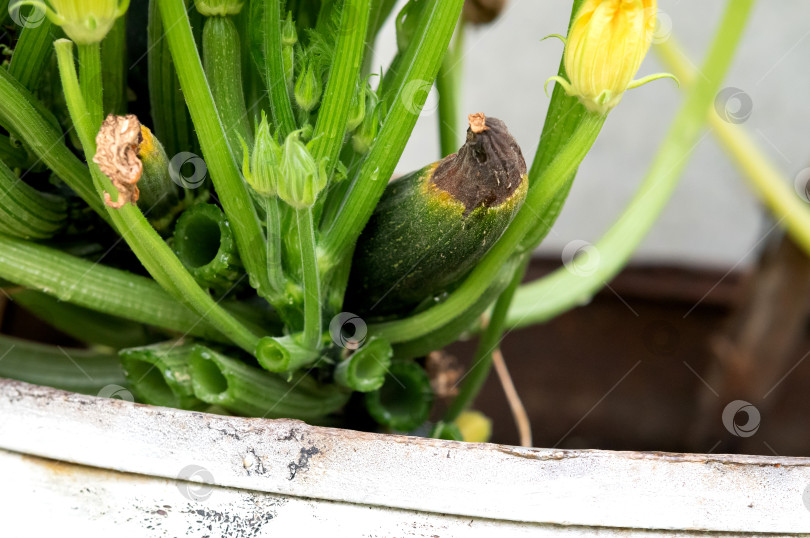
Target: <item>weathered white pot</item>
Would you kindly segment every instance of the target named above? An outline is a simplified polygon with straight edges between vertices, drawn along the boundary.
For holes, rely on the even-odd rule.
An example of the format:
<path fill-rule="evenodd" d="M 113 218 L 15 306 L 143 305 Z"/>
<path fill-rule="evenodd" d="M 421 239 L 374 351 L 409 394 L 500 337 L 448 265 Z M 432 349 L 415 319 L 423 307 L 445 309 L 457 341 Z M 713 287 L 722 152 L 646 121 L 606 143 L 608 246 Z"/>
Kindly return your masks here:
<path fill-rule="evenodd" d="M 134 404 L 126 401 L 83 396 L 13 381 L 0 380 L 0 536 L 298 536 L 442 536 L 672 536 L 810 535 L 810 492 L 810 459 L 715 455 L 527 449 L 491 444 L 469 444 L 314 427 L 298 421 L 235 418 Z"/>

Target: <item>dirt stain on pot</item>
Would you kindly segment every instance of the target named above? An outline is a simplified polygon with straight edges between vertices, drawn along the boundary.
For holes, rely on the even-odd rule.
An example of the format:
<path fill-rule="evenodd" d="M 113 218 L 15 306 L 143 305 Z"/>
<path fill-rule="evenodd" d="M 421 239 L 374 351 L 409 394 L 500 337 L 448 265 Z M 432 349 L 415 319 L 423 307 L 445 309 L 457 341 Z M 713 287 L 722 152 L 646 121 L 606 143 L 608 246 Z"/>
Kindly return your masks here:
<path fill-rule="evenodd" d="M 292 460 L 288 466 L 290 473 L 289 480 L 293 480 L 298 472 L 299 471 L 307 471 L 309 468 L 309 461 L 311 457 L 320 453 L 320 450 L 314 446 L 307 448 L 301 448 L 297 462 Z"/>

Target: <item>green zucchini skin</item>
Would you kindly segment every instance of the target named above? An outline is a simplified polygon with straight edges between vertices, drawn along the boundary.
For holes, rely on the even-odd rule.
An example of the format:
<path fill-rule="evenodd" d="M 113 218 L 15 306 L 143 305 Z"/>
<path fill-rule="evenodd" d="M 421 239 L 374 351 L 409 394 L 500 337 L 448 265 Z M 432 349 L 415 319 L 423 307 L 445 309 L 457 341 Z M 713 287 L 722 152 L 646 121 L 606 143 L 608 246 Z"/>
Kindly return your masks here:
<path fill-rule="evenodd" d="M 492 131 L 482 135 L 469 132 L 467 143 L 459 152 L 390 183 L 362 234 L 356 247 L 345 305 L 348 310 L 372 317 L 407 314 L 425 300 L 438 296 L 466 275 L 501 236 L 524 201 L 528 185 L 525 162 L 518 146 L 501 122 L 493 118 L 486 120 Z"/>

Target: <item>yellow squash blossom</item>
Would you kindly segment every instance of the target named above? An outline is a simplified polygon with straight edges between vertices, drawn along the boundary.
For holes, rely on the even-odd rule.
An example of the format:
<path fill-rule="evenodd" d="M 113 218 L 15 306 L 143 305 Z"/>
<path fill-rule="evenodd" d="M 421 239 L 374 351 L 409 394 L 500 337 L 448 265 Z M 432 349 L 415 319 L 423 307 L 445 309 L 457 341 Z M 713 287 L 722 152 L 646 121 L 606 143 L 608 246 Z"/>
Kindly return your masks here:
<path fill-rule="evenodd" d="M 130 0 L 50 0 L 46 3 L 38 0 L 21 0 L 17 5 L 21 6 L 30 5 L 43 10 L 53 24 L 61 26 L 68 38 L 79 44 L 88 44 L 101 42 L 112 27 L 116 19 L 126 13 Z"/>
<path fill-rule="evenodd" d="M 639 80 L 633 80 L 650 46 L 656 26 L 657 0 L 586 0 L 577 12 L 565 43 L 564 64 L 568 80 L 558 76 L 549 78 L 562 85 L 568 95 L 577 96 L 586 108 L 595 113 L 606 114 L 620 102 L 625 91 L 655 79 L 672 75 L 666 74 L 652 75 Z"/>

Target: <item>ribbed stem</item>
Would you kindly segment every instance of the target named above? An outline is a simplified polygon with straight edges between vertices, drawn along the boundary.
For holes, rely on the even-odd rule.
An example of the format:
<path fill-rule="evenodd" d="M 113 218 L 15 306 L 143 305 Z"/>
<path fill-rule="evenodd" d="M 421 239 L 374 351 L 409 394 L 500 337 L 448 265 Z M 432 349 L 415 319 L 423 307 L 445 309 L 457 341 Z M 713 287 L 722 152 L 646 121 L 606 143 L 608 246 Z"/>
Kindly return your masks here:
<path fill-rule="evenodd" d="M 266 227 L 267 240 L 266 244 L 267 256 L 267 267 L 269 287 L 277 303 L 284 300 L 286 292 L 285 288 L 286 282 L 282 261 L 282 252 L 281 229 L 282 229 L 279 200 L 277 197 L 269 197 L 265 199 Z"/>
<path fill-rule="evenodd" d="M 328 158 L 329 171 L 336 165 L 344 139 L 349 109 L 346 104 L 350 102 L 356 88 L 365 49 L 365 41 L 370 9 L 370 0 L 346 0 L 343 5 L 337 41 L 333 55 L 334 60 L 330 70 L 327 84 L 319 110 L 317 122 L 314 129 L 312 154 L 315 159 Z"/>
<path fill-rule="evenodd" d="M 264 53 L 263 64 L 258 67 L 264 76 L 266 88 L 269 93 L 273 120 L 279 136 L 283 139 L 296 128 L 292 106 L 286 83 L 281 38 L 281 0 L 251 0 L 251 18 L 255 20 L 251 23 L 258 26 L 258 30 L 262 38 L 260 45 Z"/>
<path fill-rule="evenodd" d="M 34 107 L 35 98 L 16 81 L 10 75 L 6 69 L 0 69 L 0 124 L 8 130 L 13 132 L 59 177 L 83 199 L 103 218 L 109 221 L 102 199 L 95 189 L 89 171 L 66 146 L 62 134 Z"/>
<path fill-rule="evenodd" d="M 38 385 L 48 386 L 68 391 L 94 395 L 98 395 L 102 389 L 109 388 L 121 390 L 126 384 L 119 361 L 114 354 L 44 345 L 0 335 L 0 377 L 6 377 Z"/>
<path fill-rule="evenodd" d="M 118 316 L 82 307 L 63 301 L 39 291 L 22 289 L 24 290 L 9 292 L 14 302 L 21 306 L 41 320 L 60 331 L 86 344 L 106 346 L 115 349 L 144 345 L 154 338 L 143 324 L 131 321 Z"/>
<path fill-rule="evenodd" d="M 158 0 L 149 0 L 149 14 L 147 30 L 147 50 L 149 94 L 151 115 L 155 134 L 163 143 L 170 158 L 181 152 L 197 152 L 197 143 L 194 130 L 170 53 L 158 7 Z"/>
<path fill-rule="evenodd" d="M 126 39 L 127 25 L 126 27 L 127 13 L 116 20 L 112 28 L 103 41 L 101 49 L 102 71 L 102 76 L 104 91 L 104 105 L 103 110 L 104 114 L 125 114 L 127 107 L 127 83 L 126 79 L 129 64 L 127 56 Z"/>
<path fill-rule="evenodd" d="M 304 328 L 302 345 L 310 349 L 320 349 L 322 326 L 321 291 L 319 270 L 315 250 L 315 240 L 312 211 L 310 208 L 296 210 L 297 229 L 301 254 L 302 278 L 304 293 Z"/>
<path fill-rule="evenodd" d="M 446 412 L 443 420 L 450 422 L 456 420 L 461 413 L 472 405 L 487 379 L 491 370 L 493 359 L 493 352 L 500 347 L 500 343 L 503 336 L 505 320 L 514 295 L 523 278 L 530 259 L 529 255 L 525 256 L 514 275 L 509 285 L 500 296 L 496 302 L 488 323 L 479 341 L 472 365 L 464 378 L 459 390 L 458 394 Z"/>
<path fill-rule="evenodd" d="M 464 53 L 464 39 L 466 26 L 462 17 L 457 27 L 453 42 L 444 59 L 436 79 L 436 88 L 439 96 L 438 107 L 438 116 L 441 157 L 445 157 L 457 151 L 461 144 L 461 138 L 459 132 L 463 133 L 463 124 L 461 120 L 460 99 Z"/>
<path fill-rule="evenodd" d="M 67 223 L 67 203 L 63 198 L 53 195 L 41 193 L 28 185 L 22 179 L 18 177 L 0 160 L 0 232 L 26 239 L 47 239 L 52 237 L 62 229 Z"/>
<path fill-rule="evenodd" d="M 212 329 L 207 323 L 168 294 L 151 279 L 75 257 L 56 249 L 33 243 L 0 235 L 0 277 L 21 286 L 38 290 L 64 301 L 103 313 L 186 334 L 222 341 L 224 337 Z"/>
<path fill-rule="evenodd" d="M 46 62 L 52 53 L 52 47 L 53 37 L 52 33 L 53 25 L 47 17 L 43 17 L 40 23 L 36 25 L 25 25 L 20 33 L 18 40 L 15 45 L 12 57 L 8 69 L 9 74 L 31 92 L 36 88 L 41 75 L 45 70 Z"/>
<path fill-rule="evenodd" d="M 426 96 L 424 91 L 418 91 L 417 85 L 421 88 L 428 87 L 435 79 L 462 8 L 463 0 L 427 0 L 426 14 L 409 47 L 401 68 L 403 83 L 395 88 L 389 111 L 377 138 L 344 200 L 339 214 L 324 237 L 323 248 L 325 264 L 323 268 L 325 272 L 351 254 L 352 247 L 372 213 L 390 178 L 415 125 Z"/>
<path fill-rule="evenodd" d="M 244 99 L 244 89 L 242 84 L 240 39 L 237 29 L 230 17 L 207 17 L 204 25 L 202 45 L 205 73 L 209 82 L 214 100 L 221 119 L 226 136 L 226 140 L 236 161 L 240 162 L 242 152 L 240 139 L 245 141 L 248 147 L 253 147 L 253 135 Z"/>
<path fill-rule="evenodd" d="M 124 373 L 131 388 L 140 402 L 147 404 L 184 409 L 200 409 L 205 404 L 194 395 L 188 359 L 195 345 L 179 340 L 123 350 L 119 354 Z"/>
<path fill-rule="evenodd" d="M 263 248 L 264 238 L 254 206 L 235 160 L 227 147 L 220 142 L 226 137 L 206 80 L 194 40 L 183 0 L 159 0 L 159 6 L 166 35 L 185 98 L 200 140 L 207 167 L 217 191 L 218 197 L 233 229 L 242 261 L 251 279 L 251 285 L 257 289 L 260 295 L 265 296 L 269 293 L 265 253 Z"/>
<path fill-rule="evenodd" d="M 81 92 L 90 120 L 88 126 L 93 128 L 96 133 L 103 119 L 103 87 L 101 63 L 101 49 L 99 44 L 78 44 L 79 77 Z"/>
<path fill-rule="evenodd" d="M 688 160 L 684 156 L 689 155 L 699 137 L 706 120 L 706 115 L 729 68 L 753 4 L 753 0 L 734 0 L 729 2 L 701 71 L 704 75 L 689 92 L 686 101 L 677 115 L 644 180 L 636 194 L 619 219 L 594 246 L 600 254 L 599 267 L 584 276 L 562 269 L 519 289 L 507 320 L 507 327 L 521 326 L 544 321 L 587 301 L 620 271 L 650 229 L 669 199 Z"/>
<path fill-rule="evenodd" d="M 252 353 L 259 338 L 214 302 L 210 295 L 200 288 L 171 250 L 151 226 L 137 207 L 128 204 L 120 209 L 108 208 L 109 215 L 122 236 L 147 270 L 164 289 L 194 310 L 245 350 Z M 75 126 L 82 143 L 87 161 L 91 163 L 96 151 L 94 136 L 98 129 L 93 127 L 93 118 L 99 116 L 102 104 L 100 95 L 85 87 L 84 94 L 92 97 L 89 107 L 95 113 L 88 113 L 80 91 L 73 65 L 72 42 L 59 39 L 55 44 L 65 98 Z M 108 178 L 102 174 L 97 165 L 91 164 L 90 169 L 98 190 L 110 192 L 114 190 Z M 89 81 L 100 71 L 100 57 L 96 54 L 85 52 L 85 58 L 95 58 L 96 66 L 84 66 Z M 83 46 L 99 48 L 98 44 Z"/>
<path fill-rule="evenodd" d="M 288 382 L 282 377 L 229 358 L 203 346 L 197 346 L 188 358 L 195 396 L 208 403 L 221 406 L 237 414 L 269 418 L 295 418 L 305 420 L 316 419 L 339 410 L 348 401 L 349 393 L 328 385 L 320 385 L 313 379 L 304 374 L 295 377 Z"/>

